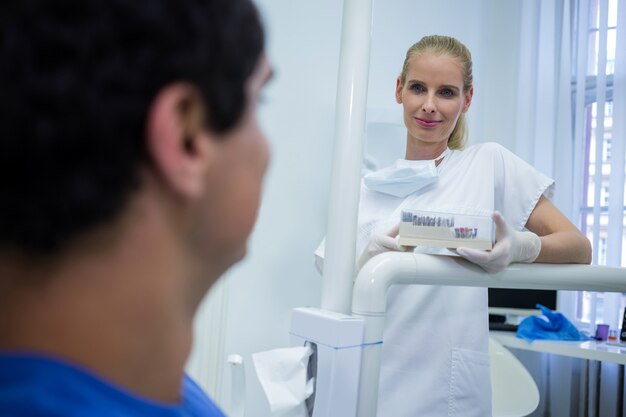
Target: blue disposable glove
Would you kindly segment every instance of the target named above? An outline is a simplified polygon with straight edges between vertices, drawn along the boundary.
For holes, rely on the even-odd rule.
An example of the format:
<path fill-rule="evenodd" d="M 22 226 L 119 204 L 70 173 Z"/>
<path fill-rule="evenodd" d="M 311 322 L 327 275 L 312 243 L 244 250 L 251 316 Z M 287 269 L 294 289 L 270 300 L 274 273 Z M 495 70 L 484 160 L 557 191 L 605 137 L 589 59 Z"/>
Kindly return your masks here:
<path fill-rule="evenodd" d="M 537 339 L 552 340 L 561 340 L 580 341 L 589 340 L 590 338 L 579 331 L 562 313 L 554 312 L 542 305 L 538 304 L 537 306 L 548 320 L 538 316 L 531 316 L 526 318 L 519 324 L 516 336 L 525 340 L 532 341 Z"/>

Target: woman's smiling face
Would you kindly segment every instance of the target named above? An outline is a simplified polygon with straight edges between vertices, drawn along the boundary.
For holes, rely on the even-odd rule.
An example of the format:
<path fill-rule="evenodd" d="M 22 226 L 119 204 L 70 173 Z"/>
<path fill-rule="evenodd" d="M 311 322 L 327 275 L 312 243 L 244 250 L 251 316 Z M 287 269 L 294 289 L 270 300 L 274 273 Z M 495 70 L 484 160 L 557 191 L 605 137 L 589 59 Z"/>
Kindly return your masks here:
<path fill-rule="evenodd" d="M 466 112 L 470 105 L 473 92 L 473 87 L 464 92 L 463 73 L 460 61 L 446 54 L 436 54 L 428 51 L 415 56 L 410 59 L 404 83 L 398 77 L 396 85 L 396 102 L 403 104 L 403 112 L 404 122 L 407 128 L 409 137 L 421 142 L 432 144 L 443 142 L 447 143 L 461 113 Z"/>

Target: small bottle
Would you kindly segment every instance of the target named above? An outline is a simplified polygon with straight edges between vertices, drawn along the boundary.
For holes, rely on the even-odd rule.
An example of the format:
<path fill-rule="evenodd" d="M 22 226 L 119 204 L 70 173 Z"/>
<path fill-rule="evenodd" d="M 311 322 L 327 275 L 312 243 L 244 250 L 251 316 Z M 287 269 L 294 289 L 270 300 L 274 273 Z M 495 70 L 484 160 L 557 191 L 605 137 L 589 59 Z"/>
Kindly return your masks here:
<path fill-rule="evenodd" d="M 612 342 L 616 342 L 617 340 L 617 330 L 615 329 L 610 329 L 608 335 L 608 341 Z"/>

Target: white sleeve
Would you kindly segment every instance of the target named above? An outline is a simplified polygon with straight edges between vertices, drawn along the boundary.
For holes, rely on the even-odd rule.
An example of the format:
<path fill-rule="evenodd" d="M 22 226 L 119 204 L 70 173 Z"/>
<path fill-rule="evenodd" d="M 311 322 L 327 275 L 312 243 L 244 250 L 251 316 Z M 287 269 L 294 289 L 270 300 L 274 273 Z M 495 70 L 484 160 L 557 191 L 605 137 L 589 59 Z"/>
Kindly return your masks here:
<path fill-rule="evenodd" d="M 555 184 L 554 180 L 545 175 L 501 145 L 496 145 L 494 149 L 494 162 L 495 188 L 495 209 L 500 211 L 509 224 L 516 230 L 522 230 L 525 226 L 531 213 L 542 195 L 549 199 L 553 196 Z"/>

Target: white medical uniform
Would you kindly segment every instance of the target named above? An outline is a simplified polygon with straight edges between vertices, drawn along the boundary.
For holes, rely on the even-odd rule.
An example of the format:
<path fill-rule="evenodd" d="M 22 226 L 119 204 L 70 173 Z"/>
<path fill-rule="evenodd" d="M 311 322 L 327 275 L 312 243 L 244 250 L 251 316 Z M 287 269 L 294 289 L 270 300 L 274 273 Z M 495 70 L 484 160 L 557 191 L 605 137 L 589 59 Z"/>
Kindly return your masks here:
<path fill-rule="evenodd" d="M 383 340 L 378 407 L 378 417 L 439 417 L 444 416 L 483 417 L 491 415 L 491 392 L 488 350 L 488 317 L 487 288 L 439 286 L 392 286 L 388 292 L 386 322 Z M 500 211 L 508 223 L 516 230 L 522 230 L 541 195 L 551 198 L 555 182 L 497 143 L 486 143 L 472 146 L 462 151 L 452 150 L 438 166 L 438 181 L 404 198 L 399 198 L 369 189 L 362 185 L 358 227 L 357 254 L 361 253 L 373 234 L 384 233 L 400 221 L 402 209 L 410 209 L 490 216 L 496 210 Z"/>

